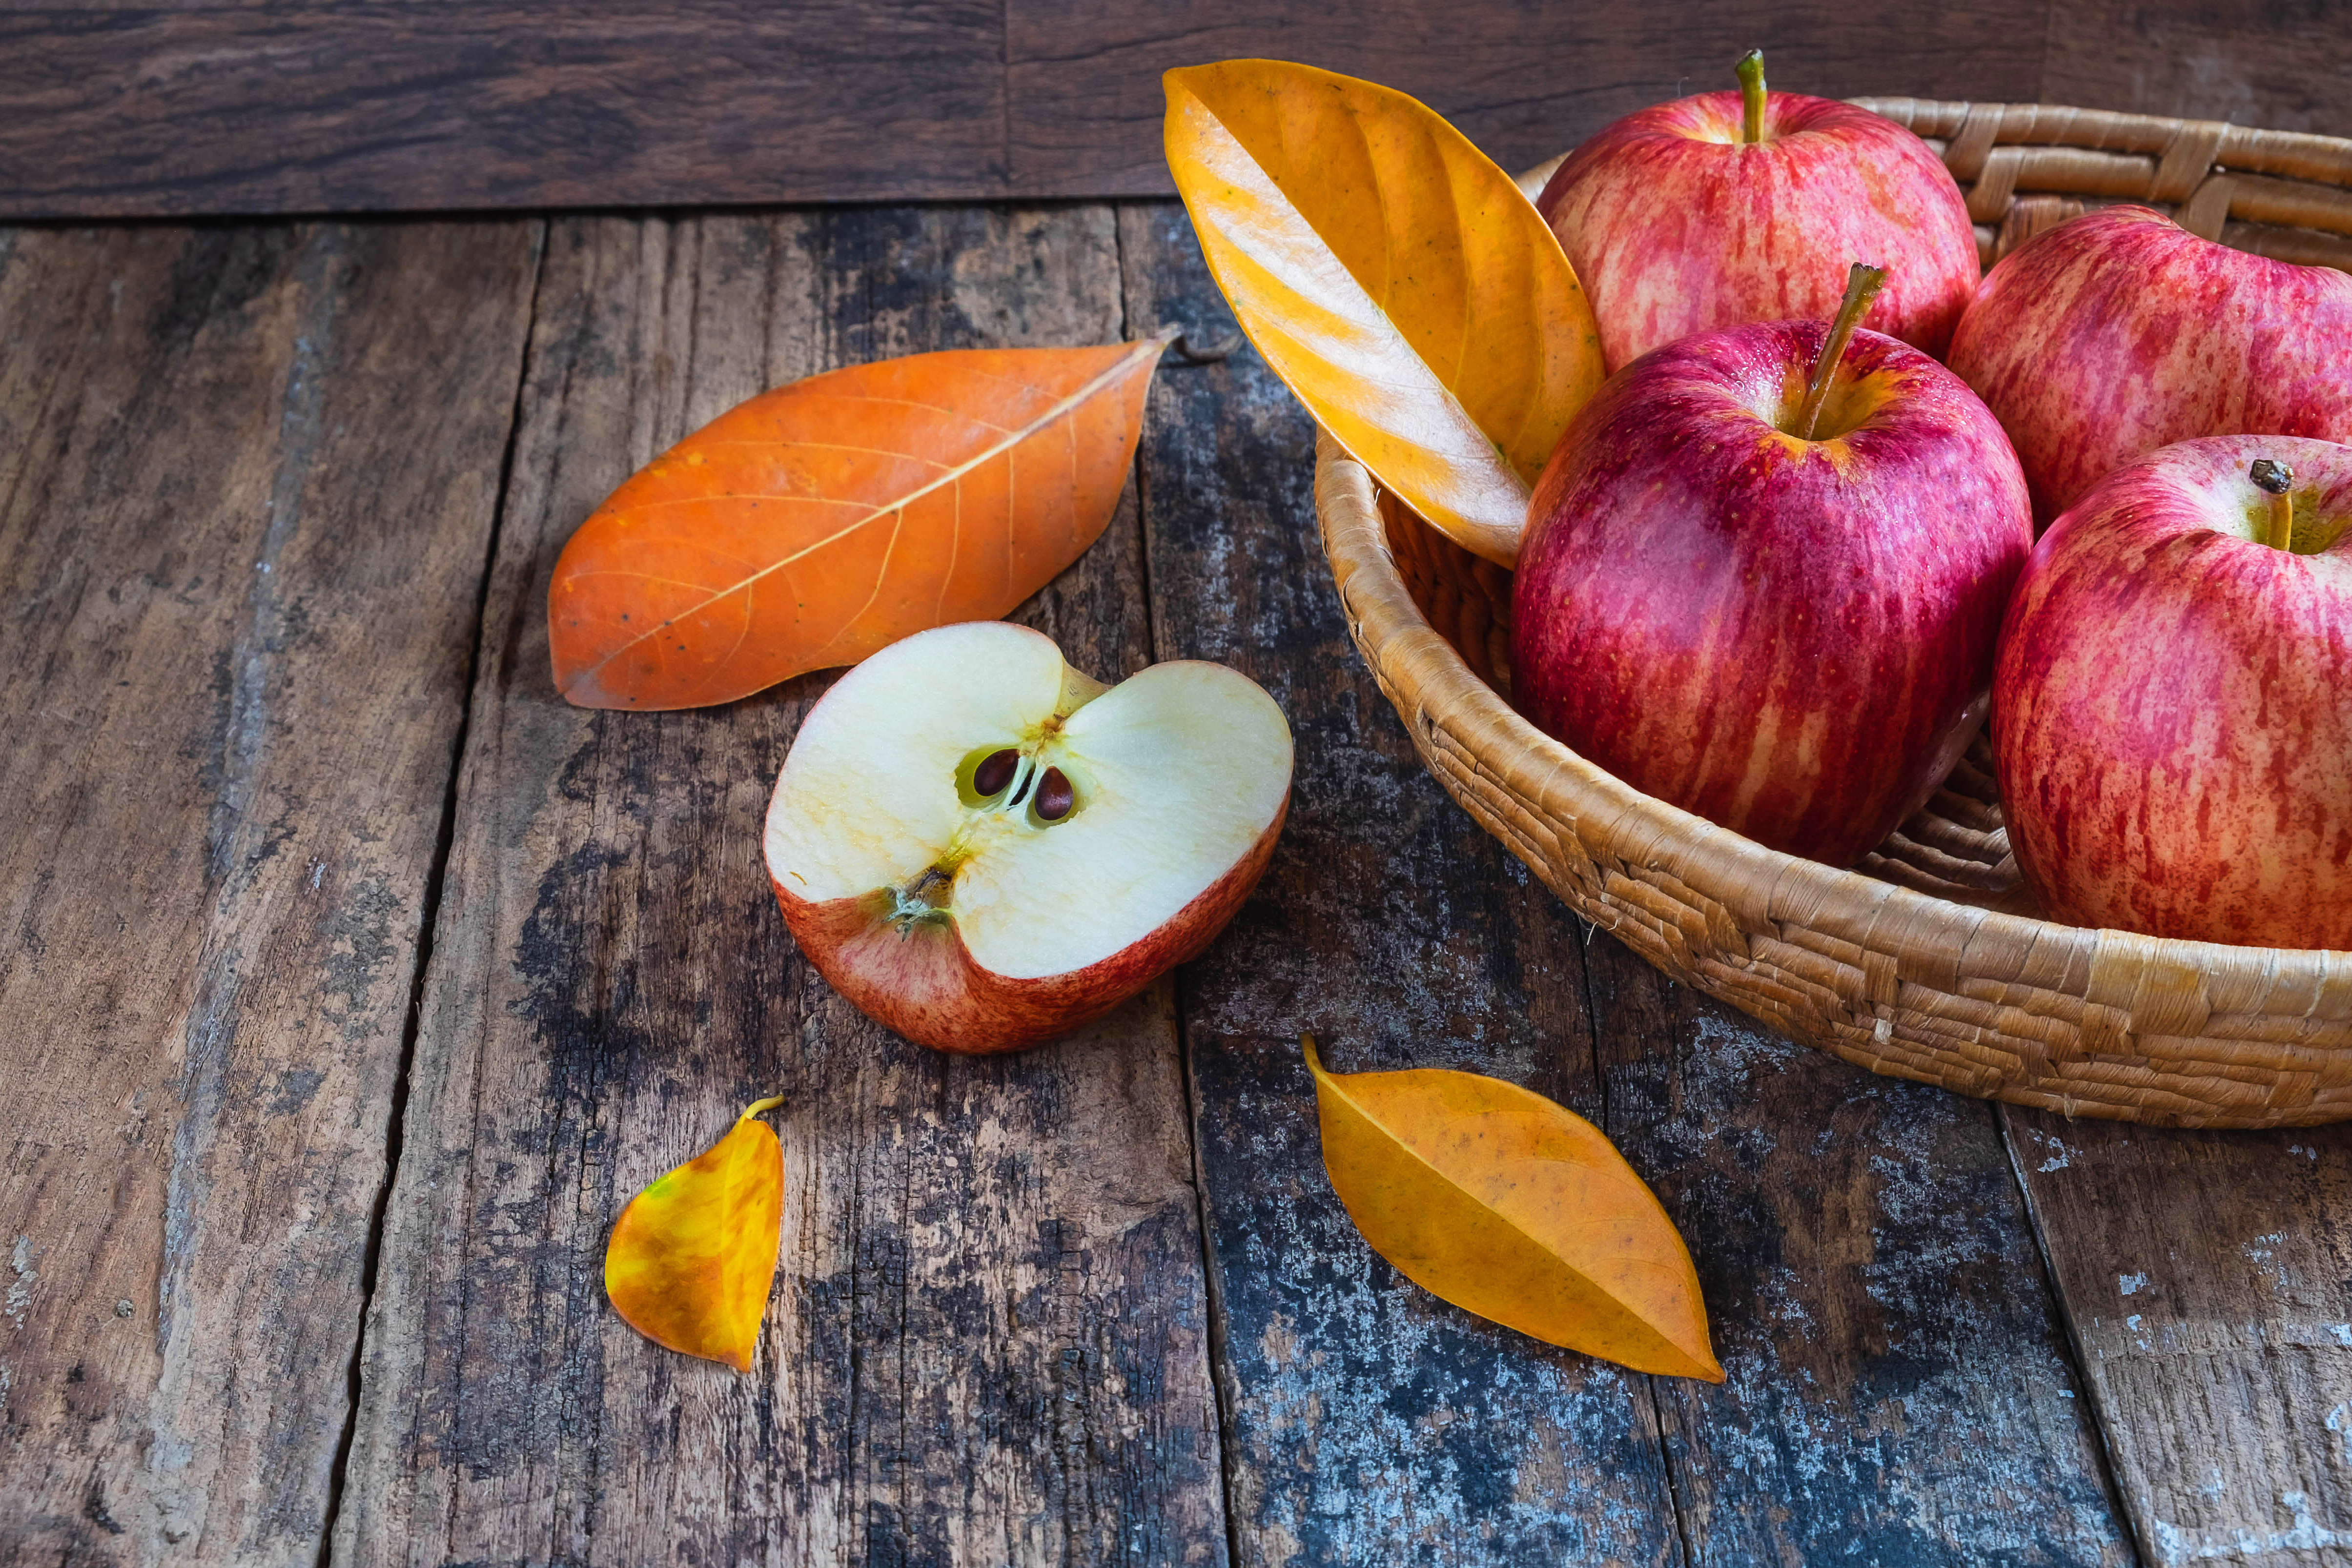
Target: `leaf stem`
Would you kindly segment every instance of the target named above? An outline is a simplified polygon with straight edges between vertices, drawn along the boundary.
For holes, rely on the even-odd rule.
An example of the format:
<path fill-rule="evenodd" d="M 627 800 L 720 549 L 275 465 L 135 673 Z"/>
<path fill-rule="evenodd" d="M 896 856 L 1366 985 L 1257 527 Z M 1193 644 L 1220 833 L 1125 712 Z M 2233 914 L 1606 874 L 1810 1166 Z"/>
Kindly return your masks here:
<path fill-rule="evenodd" d="M 1743 101 L 1743 144 L 1756 144 L 1763 139 L 1763 123 L 1767 95 L 1763 68 L 1763 57 L 1760 48 L 1751 48 L 1739 59 L 1735 68 L 1741 88 Z"/>
<path fill-rule="evenodd" d="M 1851 266 L 1846 289 L 1823 346 L 1814 364 L 1798 415 L 1796 433 L 1801 440 L 1811 441 L 1836 371 L 1864 315 L 1886 277 L 1885 268 L 1856 261 Z"/>
<path fill-rule="evenodd" d="M 2249 479 L 2268 497 L 2268 515 L 2264 543 L 2276 549 L 2284 550 L 2290 549 L 2293 528 L 2292 469 L 2287 465 L 2267 458 L 2254 460 L 2250 469 Z"/>

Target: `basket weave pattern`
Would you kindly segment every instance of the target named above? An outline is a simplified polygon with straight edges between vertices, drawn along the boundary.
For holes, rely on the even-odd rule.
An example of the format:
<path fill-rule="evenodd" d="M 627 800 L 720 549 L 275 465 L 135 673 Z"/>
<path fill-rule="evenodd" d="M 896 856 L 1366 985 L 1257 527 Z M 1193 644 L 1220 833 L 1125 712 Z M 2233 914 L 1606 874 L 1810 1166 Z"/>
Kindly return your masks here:
<path fill-rule="evenodd" d="M 2294 1126 L 2352 1117 L 2352 954 L 2228 946 L 2075 927 L 2041 919 L 2011 857 L 1982 741 L 1932 801 L 1853 872 L 1780 854 L 1632 789 L 1533 727 L 1508 705 L 1508 574 L 1463 550 L 1377 489 L 1369 473 L 1324 436 L 1318 439 L 1316 497 L 1319 526 L 1355 642 L 1429 768 L 1455 799 L 1576 910 L 1673 975 L 1794 1038 L 1874 1071 L 2072 1114 L 2203 1126 Z M 2352 267 L 2352 142 L 2201 122 L 2039 106 L 1974 105 L 1891 99 L 1858 100 L 1927 137 L 1962 183 L 1986 261 L 2094 204 L 2134 200 L 2170 209 L 2185 227 L 2239 247 L 2296 262 Z"/>

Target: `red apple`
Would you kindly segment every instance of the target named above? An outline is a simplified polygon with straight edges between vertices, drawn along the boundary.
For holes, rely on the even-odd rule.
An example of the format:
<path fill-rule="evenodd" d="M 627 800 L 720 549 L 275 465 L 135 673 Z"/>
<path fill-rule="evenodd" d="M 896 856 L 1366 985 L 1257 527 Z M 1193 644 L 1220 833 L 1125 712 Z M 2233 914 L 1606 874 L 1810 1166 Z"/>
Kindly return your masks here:
<path fill-rule="evenodd" d="M 1759 56 L 1742 60 L 1743 90 L 1707 93 L 1647 108 L 1618 120 L 1579 147 L 1553 173 L 1538 200 L 1592 303 L 1605 364 L 1612 371 L 1645 352 L 1696 331 L 1759 321 L 1826 318 L 1836 309 L 1846 277 L 1842 257 L 1867 256 L 1891 273 L 1867 324 L 1940 358 L 1980 276 L 1973 229 L 1957 183 L 1930 149 L 1908 129 L 1847 103 L 1763 89 Z"/>
<path fill-rule="evenodd" d="M 1006 1051 L 1066 1031 L 1102 1014 L 1204 946 L 1239 908 L 1267 862 L 1286 810 L 1293 752 L 1287 727 L 1274 701 L 1249 678 L 1222 665 L 1184 660 L 1155 665 L 1110 688 L 1067 666 L 1051 639 L 1007 622 L 976 622 L 928 631 L 885 648 L 845 674 L 806 716 L 785 761 L 766 820 L 765 859 L 783 915 L 803 952 L 835 989 L 869 1016 L 914 1041 L 961 1053 Z"/>
<path fill-rule="evenodd" d="M 1626 782 L 1772 847 L 1840 865 L 1858 861 L 1930 794 L 1980 725 L 2002 608 L 2032 539 L 2023 481 L 1998 423 L 1960 382 L 1922 352 L 1875 332 L 1858 332 L 1844 354 L 1822 323 L 1780 322 L 1701 333 L 1652 352 L 1616 374 L 1571 423 L 1537 485 L 1514 584 L 1514 699 L 1536 724 Z M 1807 382 L 1822 362 L 1819 425 L 1805 436 Z"/>
<path fill-rule="evenodd" d="M 2192 437 L 2252 432 L 2352 442 L 2352 275 L 2249 255 L 2192 235 L 2147 207 L 2114 206 L 2085 214 L 2036 237 L 1995 265 L 1959 323 L 1948 362 L 1979 394 L 2009 432 L 2027 476 L 2040 525 L 2068 508 L 2102 476 L 2160 446 Z"/>
<path fill-rule="evenodd" d="M 2106 476 L 2052 526 L 2032 552 L 2003 629 L 1994 687 L 1993 745 L 2012 852 L 2051 916 L 2077 924 L 2231 943 L 2352 949 L 2352 446 L 2294 437 L 2234 435 L 2181 441 Z M 2292 517 L 2285 549 L 2271 543 L 2272 500 L 2249 475 L 2259 459 L 2286 466 L 2293 479 L 2279 498 Z"/>

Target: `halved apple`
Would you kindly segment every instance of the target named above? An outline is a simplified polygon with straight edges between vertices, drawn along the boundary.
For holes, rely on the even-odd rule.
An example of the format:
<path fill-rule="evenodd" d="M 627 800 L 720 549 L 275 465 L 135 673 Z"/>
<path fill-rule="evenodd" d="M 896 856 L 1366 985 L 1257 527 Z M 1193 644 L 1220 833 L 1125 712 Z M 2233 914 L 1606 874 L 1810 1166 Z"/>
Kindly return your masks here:
<path fill-rule="evenodd" d="M 803 952 L 835 989 L 870 1017 L 909 1039 L 947 1051 L 1005 1051 L 1061 1034 L 1109 1010 L 1171 967 L 1199 953 L 1238 909 L 1267 863 L 1286 810 L 1293 752 L 1287 724 L 1270 696 L 1251 679 L 1215 663 L 1161 663 L 1111 688 L 1068 666 L 1050 638 L 1008 622 L 975 622 L 930 630 L 885 648 L 845 674 L 808 714 L 788 755 L 766 818 L 765 858 L 784 916 Z"/>

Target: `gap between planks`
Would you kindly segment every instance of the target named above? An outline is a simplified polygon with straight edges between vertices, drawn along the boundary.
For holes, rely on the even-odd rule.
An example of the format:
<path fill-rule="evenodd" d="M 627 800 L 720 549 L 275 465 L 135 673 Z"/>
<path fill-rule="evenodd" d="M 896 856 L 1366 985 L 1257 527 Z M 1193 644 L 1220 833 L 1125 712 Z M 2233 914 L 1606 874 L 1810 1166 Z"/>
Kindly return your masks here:
<path fill-rule="evenodd" d="M 526 300 L 524 330 L 493 504 L 476 592 L 467 670 L 462 684 L 466 694 L 450 745 L 450 762 L 419 923 L 419 941 L 403 1025 L 398 1070 L 393 1086 L 383 1172 L 373 1202 L 360 1287 L 359 1319 L 347 1375 L 347 1405 L 331 1470 L 317 1556 L 320 1568 L 331 1568 L 335 1531 L 343 1501 L 347 1470 L 361 1409 L 362 1376 L 388 1209 L 404 1147 L 405 1110 L 421 1027 L 426 977 L 435 953 L 443 890 L 454 839 L 461 775 L 484 661 L 481 648 L 492 576 L 503 528 L 538 320 L 539 295 L 546 264 L 548 219 L 532 216 L 532 280 Z"/>

